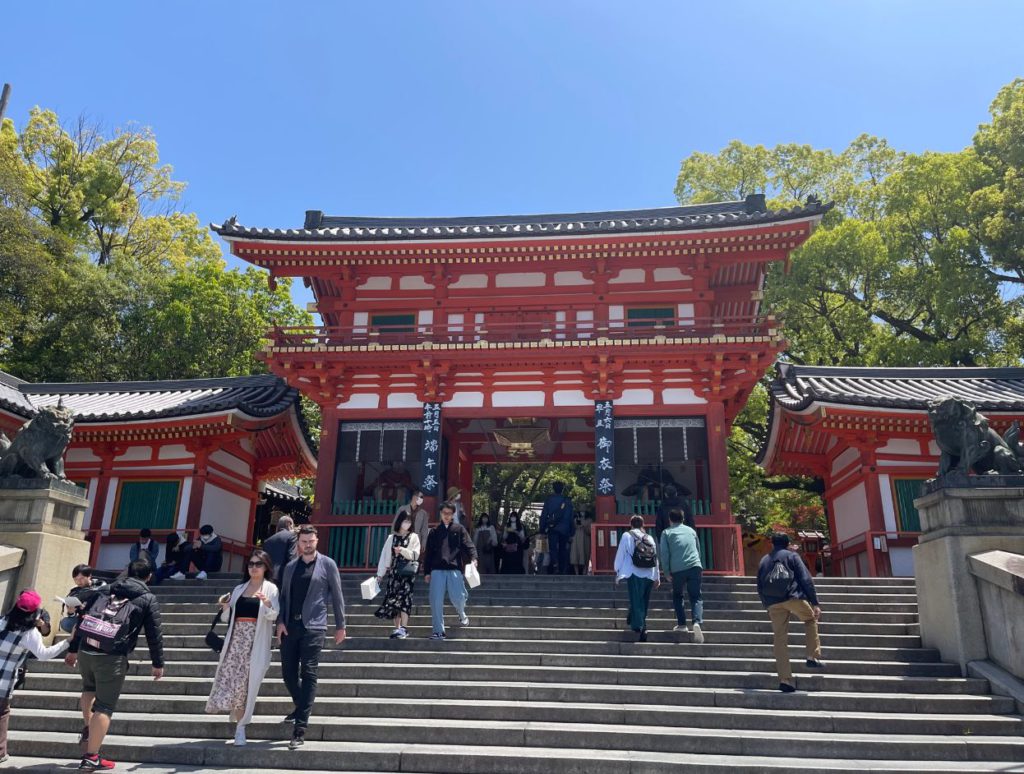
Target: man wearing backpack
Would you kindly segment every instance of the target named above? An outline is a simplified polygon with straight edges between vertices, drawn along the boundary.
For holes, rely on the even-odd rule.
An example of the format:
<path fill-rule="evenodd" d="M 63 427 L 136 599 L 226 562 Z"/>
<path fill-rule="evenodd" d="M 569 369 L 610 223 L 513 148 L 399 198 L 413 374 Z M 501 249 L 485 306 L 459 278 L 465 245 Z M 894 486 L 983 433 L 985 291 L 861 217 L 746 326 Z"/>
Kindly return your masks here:
<path fill-rule="evenodd" d="M 647 642 L 646 621 L 652 589 L 660 586 L 660 572 L 656 545 L 653 537 L 645 533 L 643 517 L 635 514 L 630 521 L 630 529 L 621 536 L 615 559 L 616 583 L 626 578 L 629 601 L 629 610 L 627 622 L 631 629 L 639 635 L 638 642 Z"/>
<path fill-rule="evenodd" d="M 128 568 L 127 577 L 112 584 L 108 594 L 99 594 L 83 616 L 72 637 L 68 655 L 65 660 L 70 667 L 77 665 L 83 681 L 81 708 L 88 722 L 82 732 L 80 741 L 85 748 L 79 769 L 85 771 L 108 770 L 114 768 L 115 763 L 100 757 L 99 752 L 118 701 L 128 669 L 128 657 L 135 649 L 139 633 L 144 629 L 152 665 L 152 677 L 157 681 L 163 676 L 164 664 L 160 613 L 156 599 L 146 584 L 154 571 L 146 558 L 132 561 Z"/>
<path fill-rule="evenodd" d="M 812 579 L 803 561 L 795 552 L 788 550 L 790 539 L 786 533 L 777 533 L 772 536 L 773 551 L 762 558 L 757 575 L 757 587 L 759 596 L 769 615 L 773 630 L 773 648 L 780 682 L 779 690 L 785 693 L 795 692 L 788 649 L 788 625 L 792 615 L 806 624 L 806 667 L 814 669 L 823 669 L 817 623 L 820 618 L 821 611 Z"/>
<path fill-rule="evenodd" d="M 556 480 L 552 486 L 552 493 L 544 502 L 540 518 L 540 532 L 548 537 L 550 555 L 549 574 L 567 575 L 569 571 L 570 540 L 574 527 L 572 501 L 564 495 L 564 483 Z"/>

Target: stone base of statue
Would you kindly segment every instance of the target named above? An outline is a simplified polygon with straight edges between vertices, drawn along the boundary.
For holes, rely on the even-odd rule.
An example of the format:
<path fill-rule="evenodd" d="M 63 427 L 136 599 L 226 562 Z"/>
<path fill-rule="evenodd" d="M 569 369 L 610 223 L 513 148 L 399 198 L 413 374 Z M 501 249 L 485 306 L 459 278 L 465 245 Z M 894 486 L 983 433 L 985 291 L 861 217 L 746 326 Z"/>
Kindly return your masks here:
<path fill-rule="evenodd" d="M 17 577 L 17 588 L 35 588 L 41 595 L 44 607 L 50 612 L 53 628 L 56 632 L 61 606 L 53 600 L 55 595 L 64 596 L 72 586 L 71 573 L 74 566 L 88 561 L 91 546 L 84 538 L 82 528 L 88 501 L 85 490 L 67 481 L 38 479 L 0 478 L 0 544 L 22 549 L 26 552 Z"/>
<path fill-rule="evenodd" d="M 971 572 L 969 555 L 997 549 L 1024 556 L 1024 486 L 973 487 L 937 488 L 914 501 L 920 515 L 922 533 L 919 544 L 913 549 L 921 634 L 924 646 L 939 649 L 943 661 L 958 663 L 966 677 L 968 663 L 989 658 L 978 579 Z"/>

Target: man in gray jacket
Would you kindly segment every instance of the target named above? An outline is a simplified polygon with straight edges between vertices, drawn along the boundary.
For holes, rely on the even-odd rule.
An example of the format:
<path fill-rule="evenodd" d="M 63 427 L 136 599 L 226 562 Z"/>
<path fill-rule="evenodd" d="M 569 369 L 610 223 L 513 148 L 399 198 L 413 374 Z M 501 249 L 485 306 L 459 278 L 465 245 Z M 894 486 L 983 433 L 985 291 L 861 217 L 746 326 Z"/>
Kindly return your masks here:
<path fill-rule="evenodd" d="M 285 722 L 294 723 L 294 730 L 289 749 L 296 749 L 302 745 L 316 693 L 319 656 L 324 643 L 328 622 L 328 601 L 333 608 L 336 629 L 334 639 L 336 644 L 342 643 L 346 638 L 344 603 L 338 567 L 332 559 L 317 552 L 317 532 L 313 525 L 305 525 L 299 528 L 297 543 L 299 556 L 284 568 L 280 598 L 280 613 L 277 633 L 280 643 L 283 678 L 296 709 L 285 718 Z"/>

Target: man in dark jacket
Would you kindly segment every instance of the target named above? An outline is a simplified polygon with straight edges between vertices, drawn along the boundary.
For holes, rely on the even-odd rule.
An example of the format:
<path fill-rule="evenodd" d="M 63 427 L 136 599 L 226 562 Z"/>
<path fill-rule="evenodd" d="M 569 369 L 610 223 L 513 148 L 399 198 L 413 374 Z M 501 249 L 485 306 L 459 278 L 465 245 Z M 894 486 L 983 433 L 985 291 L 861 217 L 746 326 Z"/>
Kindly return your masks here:
<path fill-rule="evenodd" d="M 221 538 L 216 534 L 212 525 L 206 524 L 199 529 L 199 541 L 195 542 L 192 560 L 197 569 L 196 579 L 204 581 L 207 577 L 207 572 L 219 572 L 221 568 L 223 559 Z"/>
<path fill-rule="evenodd" d="M 113 769 L 114 763 L 100 757 L 99 752 L 117 704 L 128 669 L 129 656 L 135 649 L 140 631 L 145 630 L 154 681 L 162 678 L 164 670 L 164 660 L 161 621 L 158 603 L 146 584 L 153 571 L 149 561 L 143 557 L 129 564 L 127 578 L 112 583 L 109 594 L 101 594 L 96 597 L 85 616 L 101 618 L 110 605 L 125 604 L 130 605 L 123 637 L 118 637 L 114 648 L 104 649 L 100 641 L 92 638 L 82 629 L 88 621 L 81 623 L 72 638 L 65 662 L 70 666 L 77 665 L 83 681 L 81 707 L 89 719 L 80 740 L 86 749 L 78 770 L 88 771 Z"/>
<path fill-rule="evenodd" d="M 788 550 L 790 539 L 784 532 L 772 536 L 773 551 L 762 558 L 757 575 L 757 589 L 762 603 L 768 611 L 773 626 L 773 646 L 780 683 L 779 688 L 782 692 L 790 693 L 796 690 L 793 680 L 790 659 L 788 653 L 788 623 L 793 615 L 806 625 L 806 666 L 813 669 L 822 669 L 820 643 L 817 624 L 821 611 L 812 579 L 804 563 L 795 552 Z"/>
<path fill-rule="evenodd" d="M 454 522 L 455 505 L 446 501 L 441 507 L 439 524 L 428 533 L 426 548 L 422 555 L 425 579 L 430 586 L 429 594 L 433 628 L 431 639 L 442 640 L 446 639 L 443 610 L 445 593 L 457 611 L 462 626 L 468 626 L 469 619 L 464 610 L 469 595 L 464 576 L 465 566 L 471 562 L 475 565 L 478 561 L 475 546 L 464 526 Z"/>
<path fill-rule="evenodd" d="M 274 566 L 275 577 L 282 577 L 284 568 L 288 563 L 297 557 L 297 536 L 294 530 L 294 521 L 290 516 L 282 515 L 278 520 L 276 533 L 268 538 L 263 542 L 262 549 L 270 556 Z"/>
<path fill-rule="evenodd" d="M 574 530 L 573 509 L 571 501 L 563 494 L 564 484 L 560 481 L 555 481 L 552 486 L 553 492 L 544 502 L 540 518 L 540 531 L 548 537 L 550 560 L 548 568 L 549 575 L 555 572 L 562 575 L 568 574 L 571 536 Z"/>
<path fill-rule="evenodd" d="M 661 533 L 673 526 L 670 516 L 672 511 L 677 510 L 683 514 L 683 523 L 693 528 L 693 516 L 690 504 L 684 497 L 689 495 L 689 489 L 681 496 L 679 489 L 674 484 L 667 484 L 664 488 L 664 497 L 659 506 L 655 522 L 655 537 L 660 541 Z"/>

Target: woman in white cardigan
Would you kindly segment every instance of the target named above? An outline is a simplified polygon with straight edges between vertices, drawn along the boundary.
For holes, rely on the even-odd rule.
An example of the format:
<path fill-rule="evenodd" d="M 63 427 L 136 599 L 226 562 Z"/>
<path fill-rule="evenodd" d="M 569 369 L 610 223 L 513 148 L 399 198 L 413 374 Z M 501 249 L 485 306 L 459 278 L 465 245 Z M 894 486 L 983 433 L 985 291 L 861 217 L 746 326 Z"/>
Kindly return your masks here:
<path fill-rule="evenodd" d="M 377 575 L 378 581 L 383 583 L 384 599 L 375 616 L 382 619 L 392 619 L 396 627 L 389 638 L 402 640 L 408 636 L 406 627 L 412 607 L 413 590 L 421 547 L 419 537 L 413 529 L 412 517 L 403 509 L 396 517 L 391 535 L 386 540 L 379 559 Z"/>
<path fill-rule="evenodd" d="M 237 723 L 234 744 L 239 747 L 246 744 L 245 727 L 251 720 L 260 686 L 270 665 L 273 628 L 279 613 L 278 588 L 272 583 L 274 570 L 272 561 L 267 553 L 256 549 L 247 562 L 246 579 L 234 589 L 226 600 L 222 598 L 220 615 L 222 621 L 227 613 L 229 624 L 212 689 L 206 708 L 208 714 L 228 712 L 231 720 Z"/>

